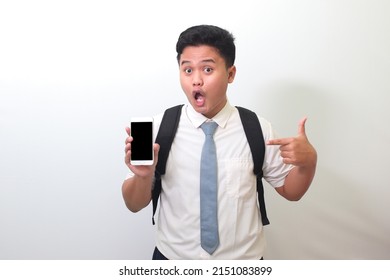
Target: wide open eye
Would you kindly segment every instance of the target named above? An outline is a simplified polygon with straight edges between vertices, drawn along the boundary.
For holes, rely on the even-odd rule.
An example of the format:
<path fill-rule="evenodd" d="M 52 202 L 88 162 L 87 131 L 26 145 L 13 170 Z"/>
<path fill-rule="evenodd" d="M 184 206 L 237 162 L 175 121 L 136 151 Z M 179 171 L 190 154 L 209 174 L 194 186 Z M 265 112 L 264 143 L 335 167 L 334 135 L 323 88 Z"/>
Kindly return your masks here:
<path fill-rule="evenodd" d="M 190 68 L 185 68 L 184 71 L 186 74 L 191 74 L 192 73 L 192 69 Z"/>
<path fill-rule="evenodd" d="M 203 70 L 204 72 L 208 74 L 212 73 L 213 69 L 210 67 L 205 67 Z"/>

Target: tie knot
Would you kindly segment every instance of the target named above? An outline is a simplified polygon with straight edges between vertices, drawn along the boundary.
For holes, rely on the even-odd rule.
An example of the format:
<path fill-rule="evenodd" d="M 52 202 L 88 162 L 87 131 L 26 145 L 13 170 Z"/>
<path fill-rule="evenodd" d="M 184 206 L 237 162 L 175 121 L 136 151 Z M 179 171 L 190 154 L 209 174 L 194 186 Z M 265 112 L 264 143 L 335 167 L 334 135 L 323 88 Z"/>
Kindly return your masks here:
<path fill-rule="evenodd" d="M 216 122 L 212 121 L 210 122 L 204 122 L 201 126 L 201 127 L 203 131 L 206 135 L 213 135 L 218 125 Z"/>

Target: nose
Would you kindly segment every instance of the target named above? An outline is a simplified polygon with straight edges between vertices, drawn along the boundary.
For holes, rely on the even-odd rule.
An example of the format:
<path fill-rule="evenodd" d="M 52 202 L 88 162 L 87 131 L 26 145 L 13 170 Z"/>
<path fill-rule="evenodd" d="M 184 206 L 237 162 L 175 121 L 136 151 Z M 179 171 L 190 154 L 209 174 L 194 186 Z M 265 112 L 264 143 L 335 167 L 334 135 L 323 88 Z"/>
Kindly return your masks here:
<path fill-rule="evenodd" d="M 201 73 L 195 72 L 194 72 L 192 76 L 193 80 L 192 81 L 193 86 L 202 86 L 203 84 L 203 80 L 200 74 Z"/>

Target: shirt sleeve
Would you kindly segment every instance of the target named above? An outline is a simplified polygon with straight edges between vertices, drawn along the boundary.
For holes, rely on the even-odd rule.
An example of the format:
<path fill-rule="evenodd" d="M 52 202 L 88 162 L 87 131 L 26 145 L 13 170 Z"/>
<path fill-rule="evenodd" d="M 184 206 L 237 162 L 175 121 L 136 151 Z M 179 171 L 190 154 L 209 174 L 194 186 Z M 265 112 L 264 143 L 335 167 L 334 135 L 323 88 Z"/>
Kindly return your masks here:
<path fill-rule="evenodd" d="M 280 154 L 279 146 L 275 145 L 269 145 L 265 144 L 265 152 L 263 167 L 263 177 L 271 186 L 275 188 L 280 187 L 284 185 L 285 179 L 291 170 L 295 166 L 283 163 L 283 159 Z M 266 143 L 268 140 L 276 138 L 276 134 L 271 125 L 268 121 L 263 118 L 259 118 L 261 125 L 265 142 Z"/>

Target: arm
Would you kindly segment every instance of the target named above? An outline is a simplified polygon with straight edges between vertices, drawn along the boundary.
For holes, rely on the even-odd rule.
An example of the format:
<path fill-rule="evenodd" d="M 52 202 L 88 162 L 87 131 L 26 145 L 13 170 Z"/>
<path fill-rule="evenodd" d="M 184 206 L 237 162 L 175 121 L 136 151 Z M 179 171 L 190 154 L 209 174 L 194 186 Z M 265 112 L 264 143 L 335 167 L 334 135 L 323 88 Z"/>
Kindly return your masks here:
<path fill-rule="evenodd" d="M 124 181 L 122 187 L 122 194 L 126 205 L 129 210 L 133 212 L 137 212 L 145 207 L 150 203 L 151 199 L 152 187 L 154 178 L 154 174 L 155 168 L 158 158 L 159 144 L 154 144 L 154 148 L 155 158 L 154 164 L 150 166 L 137 166 L 131 165 L 130 161 L 131 155 L 131 143 L 133 139 L 130 135 L 130 128 L 127 127 L 126 130 L 128 136 L 125 143 L 125 163 L 134 174 L 134 176 Z"/>
<path fill-rule="evenodd" d="M 294 168 L 291 170 L 286 178 L 283 186 L 276 188 L 276 191 L 282 196 L 289 200 L 296 201 L 300 199 L 307 191 L 315 175 L 317 159 L 317 153 L 313 146 L 309 142 L 305 132 L 305 127 L 306 117 L 300 121 L 299 125 L 298 136 L 296 137 L 270 140 L 266 143 L 269 145 L 280 145 L 280 150 L 284 163 L 289 164 L 293 164 Z"/>

